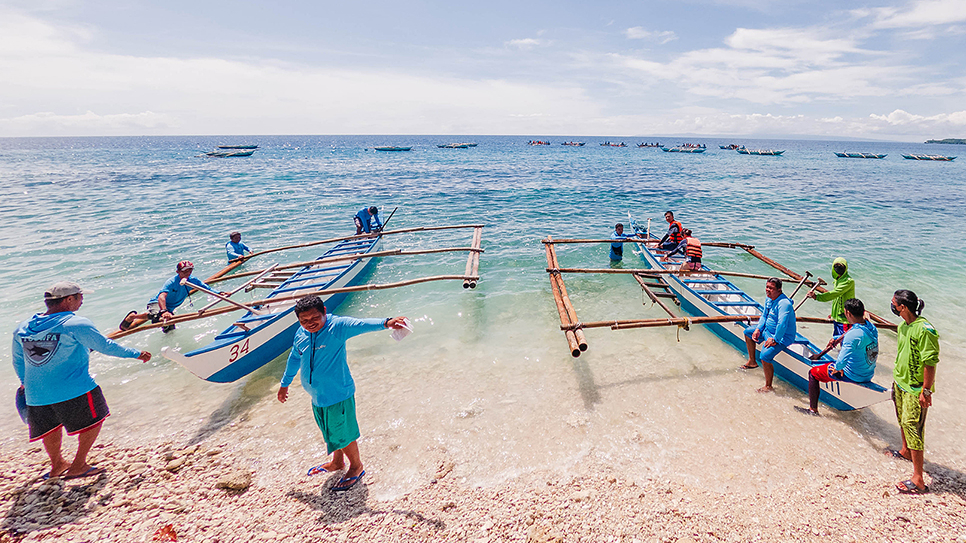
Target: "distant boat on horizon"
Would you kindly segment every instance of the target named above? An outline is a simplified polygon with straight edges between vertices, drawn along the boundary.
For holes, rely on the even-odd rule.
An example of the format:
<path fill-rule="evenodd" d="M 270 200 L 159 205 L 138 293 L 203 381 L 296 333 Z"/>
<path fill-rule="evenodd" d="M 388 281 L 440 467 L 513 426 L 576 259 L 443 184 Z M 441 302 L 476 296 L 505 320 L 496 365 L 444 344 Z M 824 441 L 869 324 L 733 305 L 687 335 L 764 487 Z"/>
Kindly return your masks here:
<path fill-rule="evenodd" d="M 584 146 L 586 142 L 579 142 L 571 141 L 569 142 L 562 142 L 561 145 L 568 146 Z"/>
<path fill-rule="evenodd" d="M 735 150 L 741 154 L 751 155 L 768 156 L 779 156 L 786 151 L 782 150 L 762 149 L 753 149 L 739 148 Z"/>
<path fill-rule="evenodd" d="M 216 148 L 221 149 L 242 149 L 240 150 L 256 149 L 260 146 L 256 145 L 220 145 Z"/>
<path fill-rule="evenodd" d="M 689 147 L 679 146 L 670 148 L 662 147 L 662 151 L 666 152 L 675 153 L 702 153 L 706 151 L 706 148 L 702 147 Z"/>
<path fill-rule="evenodd" d="M 836 156 L 843 158 L 852 158 L 875 159 L 880 159 L 885 158 L 887 154 L 864 153 L 860 152 L 859 153 L 853 152 L 835 152 Z"/>
<path fill-rule="evenodd" d="M 254 152 L 254 150 L 243 150 L 233 151 L 227 150 L 225 151 L 214 151 L 206 153 L 205 152 L 205 156 L 217 158 L 250 157 Z"/>
<path fill-rule="evenodd" d="M 902 154 L 903 158 L 913 160 L 936 161 L 951 161 L 958 157 L 955 156 L 936 155 L 916 154 L 909 154 L 911 155 Z"/>
<path fill-rule="evenodd" d="M 377 151 L 409 151 L 413 148 L 411 146 L 407 147 L 389 146 L 380 146 L 372 148 Z"/>

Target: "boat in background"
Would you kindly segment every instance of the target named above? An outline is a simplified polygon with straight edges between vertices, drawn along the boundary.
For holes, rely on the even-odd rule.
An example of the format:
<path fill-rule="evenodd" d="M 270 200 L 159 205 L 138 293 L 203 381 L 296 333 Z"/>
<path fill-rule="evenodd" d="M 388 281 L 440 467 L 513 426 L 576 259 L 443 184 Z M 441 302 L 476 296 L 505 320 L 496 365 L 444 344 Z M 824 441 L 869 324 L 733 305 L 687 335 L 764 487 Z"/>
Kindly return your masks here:
<path fill-rule="evenodd" d="M 372 148 L 377 151 L 410 151 L 413 147 L 383 146 L 382 146 Z"/>
<path fill-rule="evenodd" d="M 260 146 L 256 145 L 220 145 L 216 148 L 221 149 L 240 149 L 245 150 L 252 149 L 256 149 Z"/>
<path fill-rule="evenodd" d="M 638 148 L 663 148 L 664 146 L 663 144 L 659 143 L 649 143 L 645 142 L 637 145 Z"/>
<path fill-rule="evenodd" d="M 212 157 L 220 158 L 239 157 L 247 157 L 251 156 L 254 152 L 254 150 L 250 150 L 244 151 L 238 150 L 240 151 L 214 151 L 205 153 L 205 156 Z"/>
<path fill-rule="evenodd" d="M 450 143 L 448 144 L 438 144 L 437 146 L 438 148 L 457 149 L 465 149 L 471 146 L 469 144 L 459 143 Z"/>
<path fill-rule="evenodd" d="M 627 147 L 627 145 L 623 142 L 619 143 L 612 143 L 608 141 L 604 141 L 606 142 L 600 143 L 600 146 L 613 147 Z"/>
<path fill-rule="evenodd" d="M 572 141 L 568 142 L 564 142 L 560 144 L 562 145 L 567 146 L 584 146 L 586 142 L 579 142 Z"/>
<path fill-rule="evenodd" d="M 706 151 L 706 148 L 702 147 L 673 147 L 669 148 L 665 147 L 662 147 L 662 151 L 666 152 L 677 153 L 702 153 Z"/>
<path fill-rule="evenodd" d="M 936 155 L 916 154 L 908 154 L 910 155 L 902 154 L 904 159 L 916 160 L 939 161 L 951 161 L 955 159 L 955 156 Z"/>
<path fill-rule="evenodd" d="M 464 145 L 468 147 L 475 147 L 479 145 L 477 143 L 473 143 L 465 142 L 463 143 L 459 143 L 459 145 Z"/>
<path fill-rule="evenodd" d="M 529 142 L 528 140 L 528 145 L 550 145 L 549 141 L 538 140 L 534 141 L 535 140 L 530 140 Z"/>
<path fill-rule="evenodd" d="M 786 151 L 782 150 L 760 149 L 753 149 L 739 148 L 735 150 L 741 154 L 751 155 L 770 156 L 779 156 Z"/>
<path fill-rule="evenodd" d="M 843 158 L 852 158 L 875 159 L 880 159 L 885 158 L 887 154 L 864 153 L 844 152 L 835 152 L 836 156 Z"/>
<path fill-rule="evenodd" d="M 733 316 L 748 316 L 752 322 L 757 321 L 763 313 L 763 306 L 723 276 L 712 272 L 702 261 L 701 270 L 682 275 L 672 274 L 663 275 L 663 281 L 680 302 L 681 308 L 696 317 Z M 776 376 L 806 392 L 808 388 L 808 374 L 813 366 L 835 361 L 827 354 L 813 361 L 809 358 L 823 351 L 801 334 L 797 334 L 795 342 L 778 353 L 773 363 Z M 836 381 L 829 383 L 821 383 L 820 400 L 837 410 L 853 410 L 862 408 L 891 399 L 889 389 L 872 382 L 866 383 L 855 383 L 847 381 Z M 706 323 L 709 330 L 741 353 L 747 354 L 744 331 L 748 324 L 737 322 Z M 683 262 L 684 258 L 674 258 L 667 262 L 661 262 L 658 248 L 638 242 L 641 258 L 648 268 L 658 270 L 676 270 Z M 632 219 L 631 224 L 632 231 L 639 237 L 657 242 L 657 238 L 652 238 L 644 226 Z"/>
<path fill-rule="evenodd" d="M 732 143 L 734 144 L 724 145 L 719 145 L 719 148 L 723 150 L 736 150 L 745 147 Z"/>

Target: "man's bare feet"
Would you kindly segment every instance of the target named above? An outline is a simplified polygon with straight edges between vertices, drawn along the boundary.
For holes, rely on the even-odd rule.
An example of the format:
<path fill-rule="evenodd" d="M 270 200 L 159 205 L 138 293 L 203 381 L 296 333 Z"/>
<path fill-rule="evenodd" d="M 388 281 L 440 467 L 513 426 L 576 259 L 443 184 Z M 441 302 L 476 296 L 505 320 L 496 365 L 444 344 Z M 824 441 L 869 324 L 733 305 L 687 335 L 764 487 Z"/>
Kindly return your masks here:
<path fill-rule="evenodd" d="M 764 386 L 756 390 L 758 391 L 756 392 L 763 393 L 773 392 L 773 387 L 771 386 Z"/>
<path fill-rule="evenodd" d="M 336 463 L 334 460 L 329 462 L 322 465 L 323 469 L 328 472 L 340 471 L 345 467 L 344 463 Z"/>

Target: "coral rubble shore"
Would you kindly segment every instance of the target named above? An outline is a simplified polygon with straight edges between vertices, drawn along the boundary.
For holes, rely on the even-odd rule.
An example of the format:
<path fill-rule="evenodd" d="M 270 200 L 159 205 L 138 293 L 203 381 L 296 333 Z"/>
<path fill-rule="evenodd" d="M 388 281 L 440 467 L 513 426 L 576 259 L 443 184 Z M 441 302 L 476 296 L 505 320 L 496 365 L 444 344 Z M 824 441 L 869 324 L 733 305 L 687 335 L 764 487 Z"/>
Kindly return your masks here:
<path fill-rule="evenodd" d="M 892 486 L 909 466 L 900 465 L 877 481 L 846 473 L 817 475 L 808 487 L 766 493 L 718 493 L 665 480 L 626 481 L 618 474 L 592 466 L 564 477 L 546 472 L 530 472 L 489 488 L 468 484 L 459 477 L 459 467 L 445 461 L 425 474 L 425 481 L 405 495 L 383 501 L 369 496 L 369 488 L 379 485 L 379 470 L 374 468 L 358 486 L 340 495 L 329 490 L 339 479 L 338 473 L 308 477 L 303 473 L 282 473 L 271 467 L 271 459 L 237 458 L 228 445 L 183 447 L 169 442 L 150 447 L 95 446 L 91 463 L 108 469 L 107 474 L 87 479 L 41 481 L 48 459 L 39 447 L 18 455 L 4 455 L 0 495 L 4 516 L 0 529 L 0 542 L 23 541 L 119 542 L 169 540 L 218 543 L 250 541 L 518 541 L 522 542 L 635 541 L 890 541 L 911 540 L 966 541 L 966 487 L 956 474 L 932 474 L 933 493 L 922 496 L 899 496 Z"/>

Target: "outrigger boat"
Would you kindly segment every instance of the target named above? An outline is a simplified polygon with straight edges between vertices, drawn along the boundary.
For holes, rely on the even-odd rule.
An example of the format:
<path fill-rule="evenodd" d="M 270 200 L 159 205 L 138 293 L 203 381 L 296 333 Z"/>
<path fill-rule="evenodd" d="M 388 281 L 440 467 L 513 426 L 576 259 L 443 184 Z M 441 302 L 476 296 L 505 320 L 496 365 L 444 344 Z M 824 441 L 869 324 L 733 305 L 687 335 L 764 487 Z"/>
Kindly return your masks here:
<path fill-rule="evenodd" d="M 207 345 L 183 354 L 168 347 L 162 348 L 161 355 L 180 364 L 197 376 L 207 381 L 224 383 L 238 380 L 278 357 L 291 347 L 294 335 L 300 326 L 293 309 L 297 300 L 309 294 L 316 294 L 324 300 L 329 311 L 336 309 L 349 293 L 358 291 L 379 290 L 438 280 L 463 280 L 463 288 L 475 288 L 477 284 L 483 225 L 468 225 L 421 227 L 383 232 L 377 236 L 359 235 L 267 250 L 252 256 L 283 250 L 338 242 L 315 260 L 281 266 L 274 264 L 267 269 L 224 276 L 246 259 L 238 259 L 213 277 L 206 280 L 208 284 L 244 277 L 254 277 L 226 295 L 194 287 L 218 299 L 196 312 L 177 316 L 165 322 L 144 325 L 110 334 L 113 340 L 146 329 L 209 317 L 243 309 L 248 312 L 219 334 Z M 442 275 L 405 280 L 386 284 L 361 284 L 377 258 L 387 256 L 405 256 L 460 251 L 469 252 L 465 273 L 461 275 Z M 383 237 L 391 234 L 472 227 L 473 237 L 469 247 L 441 248 L 405 251 L 399 250 L 381 251 Z M 245 304 L 231 299 L 231 295 L 243 290 L 247 292 L 259 288 L 272 288 L 266 298 Z M 228 302 L 232 307 L 211 308 L 220 301 Z"/>
<path fill-rule="evenodd" d="M 719 145 L 719 149 L 726 150 L 736 150 L 740 148 L 743 148 L 743 146 L 736 144 L 732 143 L 734 144 L 724 145 Z"/>
<path fill-rule="evenodd" d="M 706 151 L 706 147 L 673 147 L 669 148 L 665 147 L 661 147 L 662 151 L 666 152 L 675 153 L 702 153 Z"/>
<path fill-rule="evenodd" d="M 643 142 L 637 145 L 638 148 L 663 148 L 664 146 L 663 144 L 659 143 L 653 143 Z"/>
<path fill-rule="evenodd" d="M 214 151 L 205 153 L 206 156 L 210 157 L 219 158 L 242 157 L 247 157 L 251 156 L 254 152 L 254 150 L 246 150 L 244 151 Z"/>
<path fill-rule="evenodd" d="M 437 146 L 438 148 L 459 149 L 465 149 L 471 146 L 470 144 L 460 143 L 450 143 L 448 144 L 438 144 Z"/>
<path fill-rule="evenodd" d="M 413 148 L 411 146 L 407 147 L 391 146 L 379 146 L 372 149 L 379 151 L 409 151 Z"/>
<path fill-rule="evenodd" d="M 955 156 L 936 155 L 918 154 L 908 154 L 910 155 L 902 154 L 904 159 L 916 160 L 935 161 L 951 161 L 958 157 Z"/>
<path fill-rule="evenodd" d="M 584 146 L 586 142 L 581 142 L 571 141 L 569 142 L 562 142 L 561 145 L 568 146 Z"/>
<path fill-rule="evenodd" d="M 740 154 L 750 155 L 771 156 L 778 156 L 782 155 L 786 151 L 782 150 L 762 149 L 755 149 L 737 148 L 736 151 Z"/>
<path fill-rule="evenodd" d="M 256 145 L 219 145 L 218 148 L 221 149 L 240 149 L 245 150 L 252 149 L 256 149 L 260 146 Z"/>
<path fill-rule="evenodd" d="M 857 153 L 855 152 L 835 152 L 836 156 L 843 158 L 852 158 L 875 159 L 880 159 L 885 158 L 887 154 L 864 153 L 862 152 Z"/>

